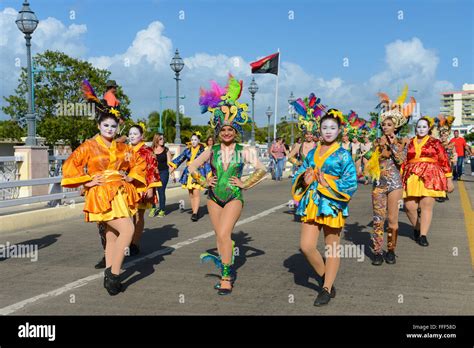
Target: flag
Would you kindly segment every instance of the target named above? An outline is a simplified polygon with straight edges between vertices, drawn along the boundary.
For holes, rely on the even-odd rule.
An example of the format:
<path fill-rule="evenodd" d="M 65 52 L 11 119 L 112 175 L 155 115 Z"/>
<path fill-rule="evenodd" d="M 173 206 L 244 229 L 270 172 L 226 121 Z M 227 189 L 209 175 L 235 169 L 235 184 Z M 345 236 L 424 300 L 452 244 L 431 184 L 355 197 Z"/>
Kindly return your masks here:
<path fill-rule="evenodd" d="M 269 73 L 273 74 L 278 75 L 278 71 L 279 53 L 275 53 L 275 54 L 270 55 L 250 64 L 250 65 L 252 69 L 252 73 L 255 74 L 259 73 L 264 74 Z"/>

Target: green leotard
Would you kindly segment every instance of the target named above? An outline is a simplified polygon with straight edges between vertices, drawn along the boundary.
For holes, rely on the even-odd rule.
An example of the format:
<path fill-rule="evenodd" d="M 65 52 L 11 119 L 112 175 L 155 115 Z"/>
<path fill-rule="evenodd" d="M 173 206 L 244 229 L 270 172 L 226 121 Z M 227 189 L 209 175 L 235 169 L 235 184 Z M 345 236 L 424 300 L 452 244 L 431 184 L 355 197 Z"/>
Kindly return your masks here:
<path fill-rule="evenodd" d="M 244 164 L 242 152 L 243 148 L 242 144 L 236 144 L 235 149 L 229 164 L 227 170 L 224 170 L 222 160 L 220 157 L 221 149 L 221 145 L 217 144 L 212 147 L 211 160 L 211 169 L 213 176 L 217 176 L 217 182 L 214 188 L 209 187 L 208 193 L 208 197 L 222 207 L 231 201 L 237 199 L 244 203 L 242 193 L 240 188 L 236 186 L 232 186 L 229 182 L 232 177 L 236 177 L 241 178 L 243 170 Z"/>

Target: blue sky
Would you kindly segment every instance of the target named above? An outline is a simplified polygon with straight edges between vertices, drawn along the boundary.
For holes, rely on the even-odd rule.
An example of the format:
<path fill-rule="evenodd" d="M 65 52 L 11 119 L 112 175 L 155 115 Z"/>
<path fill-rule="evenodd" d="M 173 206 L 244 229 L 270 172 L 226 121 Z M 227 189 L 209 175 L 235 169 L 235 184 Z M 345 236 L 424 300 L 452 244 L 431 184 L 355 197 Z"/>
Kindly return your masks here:
<path fill-rule="evenodd" d="M 112 57 L 126 52 L 140 30 L 144 30 L 154 21 L 160 21 L 165 26 L 161 34 L 171 40 L 173 51 L 177 47 L 184 58 L 203 53 L 212 56 L 224 55 L 228 57 L 239 56 L 247 63 L 280 49 L 282 61 L 295 64 L 315 80 L 320 79 L 327 81 L 337 78 L 357 89 L 371 84 L 371 78 L 387 70 L 386 46 L 397 41 L 408 42 L 416 38 L 422 43 L 423 48 L 436 58 L 436 66 L 430 76 L 433 84 L 437 81 L 444 81 L 442 85 L 460 89 L 463 83 L 474 83 L 473 50 L 474 28 L 473 1 L 422 0 L 390 1 L 363 0 L 359 1 L 340 0 L 330 1 L 268 1 L 254 0 L 224 1 L 196 0 L 192 1 L 124 0 L 80 1 L 34 0 L 29 3 L 41 21 L 51 16 L 63 23 L 66 28 L 72 24 L 86 25 L 87 31 L 77 39 L 84 48 L 78 55 L 85 59 L 102 56 Z M 425 69 L 422 63 L 408 61 L 390 70 L 389 74 L 398 76 L 384 77 L 389 85 L 377 86 L 395 94 L 405 80 L 416 81 L 417 70 Z M 327 102 L 346 104 L 342 100 L 348 100 L 347 91 L 342 93 L 313 90 L 310 81 L 304 90 L 297 91 L 306 95 L 313 91 L 327 97 Z M 434 105 L 439 96 L 429 98 L 429 80 L 416 87 L 428 110 L 438 109 L 440 105 Z M 372 105 L 377 103 L 376 97 L 367 93 L 351 100 L 351 108 L 366 113 L 369 103 L 358 105 L 358 99 L 373 98 Z M 270 75 L 261 78 L 263 98 L 269 105 L 272 85 Z M 198 90 L 200 81 L 206 87 L 206 77 L 202 76 L 196 81 L 186 81 L 186 69 L 183 73 L 183 89 Z M 2 0 L 0 11 L 9 7 L 20 10 L 22 1 Z M 156 81 L 171 78 L 171 71 L 157 70 Z M 194 116 L 196 100 L 184 102 Z M 132 105 L 141 113 L 157 107 Z M 172 81 L 163 85 L 163 89 L 172 91 Z M 349 58 L 349 67 L 343 67 L 343 57 Z M 320 90 L 326 83 L 321 81 L 313 87 Z M 75 11 L 76 18 L 72 21 L 69 17 L 71 9 Z M 460 62 L 458 67 L 451 66 L 454 57 Z M 294 21 L 288 18 L 288 11 L 294 11 Z M 8 94 L 13 92 L 3 87 L 0 94 Z M 397 18 L 399 10 L 403 11 L 403 21 Z M 185 19 L 179 20 L 180 10 L 184 11 Z M 263 117 L 263 105 L 258 112 Z M 281 94 L 280 99 L 285 99 L 287 94 Z M 296 89 L 299 81 L 293 81 Z"/>

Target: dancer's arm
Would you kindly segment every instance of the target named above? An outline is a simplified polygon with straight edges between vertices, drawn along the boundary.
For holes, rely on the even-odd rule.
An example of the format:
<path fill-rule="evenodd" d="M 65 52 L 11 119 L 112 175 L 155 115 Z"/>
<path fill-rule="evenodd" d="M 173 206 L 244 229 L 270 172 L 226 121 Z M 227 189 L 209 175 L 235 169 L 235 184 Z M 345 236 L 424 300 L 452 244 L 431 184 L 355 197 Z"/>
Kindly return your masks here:
<path fill-rule="evenodd" d="M 188 169 L 189 173 L 196 182 L 202 186 L 205 187 L 207 186 L 207 178 L 203 177 L 199 172 L 198 168 L 205 164 L 210 159 L 211 153 L 211 149 L 209 148 L 205 150 L 193 161 L 193 162 L 189 164 Z M 210 176 L 211 172 L 209 172 Z"/>

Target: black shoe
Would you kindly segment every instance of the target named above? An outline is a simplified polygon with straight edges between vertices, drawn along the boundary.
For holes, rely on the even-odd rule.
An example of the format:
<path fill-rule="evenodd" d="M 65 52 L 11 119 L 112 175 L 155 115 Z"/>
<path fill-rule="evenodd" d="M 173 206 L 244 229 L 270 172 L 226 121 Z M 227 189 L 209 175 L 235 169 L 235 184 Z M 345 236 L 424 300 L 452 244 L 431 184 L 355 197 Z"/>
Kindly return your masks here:
<path fill-rule="evenodd" d="M 198 220 L 198 215 L 196 214 L 192 214 L 191 219 L 193 222 L 199 221 Z"/>
<path fill-rule="evenodd" d="M 329 292 L 328 292 L 326 288 L 323 288 L 321 292 L 318 295 L 314 302 L 314 306 L 322 306 L 328 304 L 331 298 L 331 296 Z"/>
<path fill-rule="evenodd" d="M 333 298 L 336 296 L 336 289 L 333 283 L 330 293 L 330 297 Z M 324 274 L 321 278 L 321 282 L 320 284 L 321 288 L 323 288 L 325 280 L 325 276 Z"/>
<path fill-rule="evenodd" d="M 390 250 L 386 253 L 385 258 L 385 262 L 388 264 L 395 264 L 396 262 L 396 256 L 393 250 Z"/>
<path fill-rule="evenodd" d="M 138 246 L 132 243 L 131 242 L 129 249 L 130 255 L 128 256 L 134 256 L 139 254 L 140 252 L 140 250 Z"/>
<path fill-rule="evenodd" d="M 427 240 L 426 236 L 422 235 L 423 236 L 420 236 L 418 243 L 420 246 L 424 246 L 425 247 L 429 245 L 428 241 Z"/>
<path fill-rule="evenodd" d="M 96 270 L 97 269 L 102 269 L 106 267 L 106 265 L 105 256 L 103 256 L 101 260 L 94 266 Z"/>
<path fill-rule="evenodd" d="M 217 293 L 219 295 L 226 295 L 231 294 L 233 286 L 232 280 L 229 280 L 231 284 L 231 288 L 221 288 L 219 284 L 219 287 Z"/>
<path fill-rule="evenodd" d="M 122 291 L 122 284 L 120 280 L 120 275 L 116 275 L 111 272 L 111 268 L 107 268 L 104 273 L 104 286 L 110 295 L 112 296 L 116 295 Z"/>
<path fill-rule="evenodd" d="M 420 238 L 420 231 L 415 229 L 414 230 L 414 241 L 418 243 Z"/>
<path fill-rule="evenodd" d="M 380 252 L 380 254 L 374 254 L 374 259 L 373 257 L 372 265 L 378 266 L 382 265 L 384 260 L 383 261 L 383 256 Z"/>

